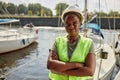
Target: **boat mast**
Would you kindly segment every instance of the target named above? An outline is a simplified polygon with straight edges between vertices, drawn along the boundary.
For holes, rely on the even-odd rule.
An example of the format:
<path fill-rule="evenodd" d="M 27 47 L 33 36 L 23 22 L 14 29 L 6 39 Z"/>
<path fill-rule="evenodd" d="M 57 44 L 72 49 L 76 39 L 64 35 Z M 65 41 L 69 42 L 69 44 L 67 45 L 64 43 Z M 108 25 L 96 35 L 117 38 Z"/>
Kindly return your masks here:
<path fill-rule="evenodd" d="M 85 0 L 85 7 L 84 11 L 85 15 L 84 13 L 85 18 L 84 21 L 84 27 L 85 25 L 84 30 L 84 35 L 86 38 L 87 34 L 87 0 Z"/>

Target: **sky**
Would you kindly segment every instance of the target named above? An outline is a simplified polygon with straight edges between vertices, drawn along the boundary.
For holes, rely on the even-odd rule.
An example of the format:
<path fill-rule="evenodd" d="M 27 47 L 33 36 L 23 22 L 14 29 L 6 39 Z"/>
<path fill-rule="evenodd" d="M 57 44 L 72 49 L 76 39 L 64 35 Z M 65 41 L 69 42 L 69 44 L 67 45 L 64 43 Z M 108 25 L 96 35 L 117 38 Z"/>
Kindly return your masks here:
<path fill-rule="evenodd" d="M 73 5 L 77 3 L 79 6 L 82 12 L 84 9 L 84 1 L 86 0 L 0 0 L 1 1 L 8 3 L 9 2 L 13 3 L 17 5 L 19 4 L 23 4 L 28 5 L 30 3 L 39 3 L 43 6 L 49 8 L 53 11 L 53 14 L 55 14 L 55 10 L 56 4 L 62 2 L 62 3 L 66 3 L 70 5 Z M 120 5 L 119 7 L 120 3 L 120 0 L 100 0 L 100 10 L 104 11 L 105 12 L 109 12 L 110 10 L 117 11 L 120 13 Z M 88 0 L 88 11 L 90 12 L 95 11 L 99 11 L 99 0 Z"/>

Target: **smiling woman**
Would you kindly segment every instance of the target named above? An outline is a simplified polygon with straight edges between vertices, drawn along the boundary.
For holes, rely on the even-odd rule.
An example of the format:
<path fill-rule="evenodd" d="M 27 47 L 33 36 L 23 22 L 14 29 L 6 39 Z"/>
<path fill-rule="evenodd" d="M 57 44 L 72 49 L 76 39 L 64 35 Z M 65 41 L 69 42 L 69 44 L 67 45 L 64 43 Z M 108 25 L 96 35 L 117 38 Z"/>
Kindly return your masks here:
<path fill-rule="evenodd" d="M 70 6 L 63 12 L 62 16 L 62 20 L 64 21 L 66 32 L 69 34 L 66 36 L 57 37 L 53 46 L 52 50 L 53 51 L 49 53 L 47 67 L 50 71 L 49 76 L 50 80 L 69 80 L 67 79 L 74 80 L 81 80 L 92 79 L 92 77 L 95 71 L 96 61 L 95 59 L 94 48 L 92 40 L 87 38 L 80 35 L 79 34 L 79 29 L 82 24 L 83 18 L 81 13 L 77 7 L 78 6 Z"/>

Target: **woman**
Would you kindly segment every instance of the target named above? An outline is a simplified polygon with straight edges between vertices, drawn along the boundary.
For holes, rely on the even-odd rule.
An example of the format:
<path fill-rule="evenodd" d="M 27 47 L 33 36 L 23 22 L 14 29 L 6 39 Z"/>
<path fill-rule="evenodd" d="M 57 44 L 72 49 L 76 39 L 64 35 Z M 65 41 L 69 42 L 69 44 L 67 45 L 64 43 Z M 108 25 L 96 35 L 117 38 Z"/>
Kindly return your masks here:
<path fill-rule="evenodd" d="M 83 18 L 82 14 L 76 6 L 70 6 L 63 12 L 62 17 L 62 19 L 65 25 L 66 32 L 69 34 L 67 36 L 57 37 L 53 46 L 52 50 L 50 50 L 50 53 L 48 57 L 47 68 L 50 70 L 49 77 L 50 80 L 84 80 L 91 79 L 94 74 L 95 70 L 96 63 L 94 51 L 94 48 L 92 40 L 85 37 L 79 35 L 79 29 L 82 24 Z"/>

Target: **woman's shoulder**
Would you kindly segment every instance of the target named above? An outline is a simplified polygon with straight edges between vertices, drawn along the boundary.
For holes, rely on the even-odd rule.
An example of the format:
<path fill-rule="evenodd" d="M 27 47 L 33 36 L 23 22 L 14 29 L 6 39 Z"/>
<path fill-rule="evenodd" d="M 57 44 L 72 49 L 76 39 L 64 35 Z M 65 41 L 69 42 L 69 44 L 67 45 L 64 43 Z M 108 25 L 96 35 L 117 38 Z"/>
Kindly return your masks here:
<path fill-rule="evenodd" d="M 87 37 L 81 36 L 81 38 L 85 40 L 86 42 L 86 40 L 92 42 L 93 44 L 93 40 L 92 39 Z"/>
<path fill-rule="evenodd" d="M 68 37 L 66 36 L 58 36 L 57 38 L 56 36 L 56 40 L 61 39 L 66 39 Z"/>

